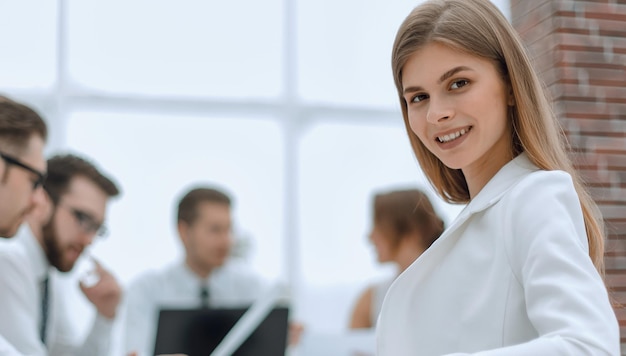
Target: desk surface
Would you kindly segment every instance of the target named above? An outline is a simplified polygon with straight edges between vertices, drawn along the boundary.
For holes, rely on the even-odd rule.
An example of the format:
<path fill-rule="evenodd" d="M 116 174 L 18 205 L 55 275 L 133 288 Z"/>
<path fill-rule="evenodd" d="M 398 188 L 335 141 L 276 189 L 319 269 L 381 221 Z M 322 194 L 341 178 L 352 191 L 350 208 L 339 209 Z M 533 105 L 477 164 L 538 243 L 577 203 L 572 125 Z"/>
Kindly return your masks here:
<path fill-rule="evenodd" d="M 302 335 L 302 338 L 298 346 L 293 348 L 288 354 L 290 356 L 319 356 L 323 355 L 346 356 L 375 356 L 375 332 L 371 330 L 346 331 L 345 333 L 332 334 L 308 330 L 305 329 Z"/>

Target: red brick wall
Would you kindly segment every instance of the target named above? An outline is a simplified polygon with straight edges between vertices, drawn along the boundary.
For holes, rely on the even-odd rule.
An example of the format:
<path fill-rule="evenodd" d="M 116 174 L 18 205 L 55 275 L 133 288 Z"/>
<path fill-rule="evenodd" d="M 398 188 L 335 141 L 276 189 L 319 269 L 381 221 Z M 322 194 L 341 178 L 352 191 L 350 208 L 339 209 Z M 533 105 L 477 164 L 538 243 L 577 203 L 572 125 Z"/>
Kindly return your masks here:
<path fill-rule="evenodd" d="M 607 224 L 608 234 L 605 257 L 607 274 L 606 280 L 616 302 L 626 306 L 626 0 L 511 0 L 511 14 L 512 22 L 527 46 L 543 81 L 549 89 L 554 101 L 554 107 L 572 147 L 572 156 L 587 182 L 593 197 L 599 205 Z M 623 348 L 626 341 L 626 308 L 615 307 L 620 322 Z"/>

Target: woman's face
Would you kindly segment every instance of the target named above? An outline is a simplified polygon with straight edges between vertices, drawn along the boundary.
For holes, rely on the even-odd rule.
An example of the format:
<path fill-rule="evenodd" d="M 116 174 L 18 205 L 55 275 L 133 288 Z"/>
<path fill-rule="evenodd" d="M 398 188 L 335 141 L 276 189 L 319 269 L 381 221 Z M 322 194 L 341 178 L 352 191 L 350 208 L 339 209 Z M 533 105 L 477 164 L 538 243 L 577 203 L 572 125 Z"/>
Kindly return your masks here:
<path fill-rule="evenodd" d="M 511 159 L 511 130 L 507 114 L 508 105 L 512 105 L 512 94 L 492 61 L 468 54 L 439 43 L 431 42 L 414 53 L 403 67 L 402 80 L 410 127 L 427 149 L 451 169 L 462 169 L 466 177 L 486 169 L 494 172 Z"/>
<path fill-rule="evenodd" d="M 392 243 L 392 239 L 387 230 L 382 228 L 377 224 L 375 224 L 372 229 L 370 233 L 370 241 L 374 246 L 376 251 L 378 262 L 381 263 L 390 262 L 394 260 L 395 256 L 395 251 L 394 247 Z"/>

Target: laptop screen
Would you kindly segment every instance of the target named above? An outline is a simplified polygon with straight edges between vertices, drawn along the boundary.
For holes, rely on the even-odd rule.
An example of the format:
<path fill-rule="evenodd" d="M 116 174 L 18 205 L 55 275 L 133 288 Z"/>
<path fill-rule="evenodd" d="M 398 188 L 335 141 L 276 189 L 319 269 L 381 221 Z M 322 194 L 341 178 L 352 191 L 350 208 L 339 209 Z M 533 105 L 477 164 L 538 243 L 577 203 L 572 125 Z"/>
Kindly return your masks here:
<path fill-rule="evenodd" d="M 208 356 L 218 345 L 237 321 L 248 308 L 232 308 L 204 309 L 165 309 L 160 311 L 155 346 L 154 355 L 178 353 L 183 353 L 189 356 Z M 273 308 L 257 328 L 236 351 L 232 356 L 284 356 L 287 344 L 288 320 L 289 308 L 282 306 Z"/>

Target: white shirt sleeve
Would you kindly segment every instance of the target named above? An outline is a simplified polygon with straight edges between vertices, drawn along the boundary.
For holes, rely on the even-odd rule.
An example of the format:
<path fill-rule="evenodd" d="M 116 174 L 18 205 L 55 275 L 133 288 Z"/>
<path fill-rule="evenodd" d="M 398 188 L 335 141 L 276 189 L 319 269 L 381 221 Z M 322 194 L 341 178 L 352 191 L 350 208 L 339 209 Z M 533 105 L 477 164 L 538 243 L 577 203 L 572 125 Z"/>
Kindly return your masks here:
<path fill-rule="evenodd" d="M 128 288 L 125 294 L 124 307 L 125 313 L 123 330 L 124 334 L 123 346 L 124 354 L 126 355 L 132 352 L 137 352 L 139 356 L 146 356 L 152 353 L 154 346 L 155 333 L 156 323 L 154 299 L 152 293 L 158 292 L 151 289 L 151 283 L 144 278 L 134 281 Z"/>
<path fill-rule="evenodd" d="M 56 297 L 51 297 L 51 301 L 47 337 L 47 346 L 42 343 L 40 338 L 41 292 L 37 278 L 28 258 L 17 244 L 3 246 L 0 252 L 0 315 L 0 335 L 4 337 L 4 342 L 0 341 L 0 345 L 6 344 L 11 345 L 14 350 L 18 350 L 22 355 L 43 356 L 71 355 L 108 356 L 111 339 L 111 323 L 96 319 L 90 334 L 82 345 L 76 345 L 75 334 L 68 319 L 72 310 L 64 307 L 63 299 L 55 302 L 57 293 L 62 299 L 62 291 L 52 292 Z M 51 289 L 55 290 L 55 279 L 51 278 Z M 8 349 L 10 347 L 0 346 Z"/>
<path fill-rule="evenodd" d="M 507 242 L 510 262 L 517 279 L 523 285 L 528 317 L 540 336 L 534 340 L 513 346 L 480 352 L 473 354 L 479 356 L 566 355 L 586 355 L 591 356 L 620 354 L 619 327 L 604 284 L 588 256 L 588 244 L 579 200 L 569 175 L 562 172 L 543 172 L 534 179 L 523 182 L 512 191 L 505 224 L 504 237 Z"/>
<path fill-rule="evenodd" d="M 3 346 L 4 349 L 11 349 L 18 350 L 24 355 L 47 355 L 45 347 L 40 340 L 39 329 L 39 290 L 32 290 L 33 279 L 31 267 L 28 263 L 24 263 L 25 258 L 21 250 L 12 248 L 0 249 L 0 333 L 3 337 L 3 344 L 12 346 Z"/>
<path fill-rule="evenodd" d="M 11 345 L 0 335 L 0 356 L 24 356 L 20 353 Z"/>
<path fill-rule="evenodd" d="M 68 310 L 63 310 L 54 326 L 56 329 L 56 337 L 51 342 L 49 346 L 49 356 L 63 356 L 67 355 L 80 356 L 108 356 L 110 349 L 113 321 L 105 318 L 97 313 L 89 333 L 81 344 L 76 344 L 73 338 L 73 330 L 70 326 L 67 317 Z"/>

